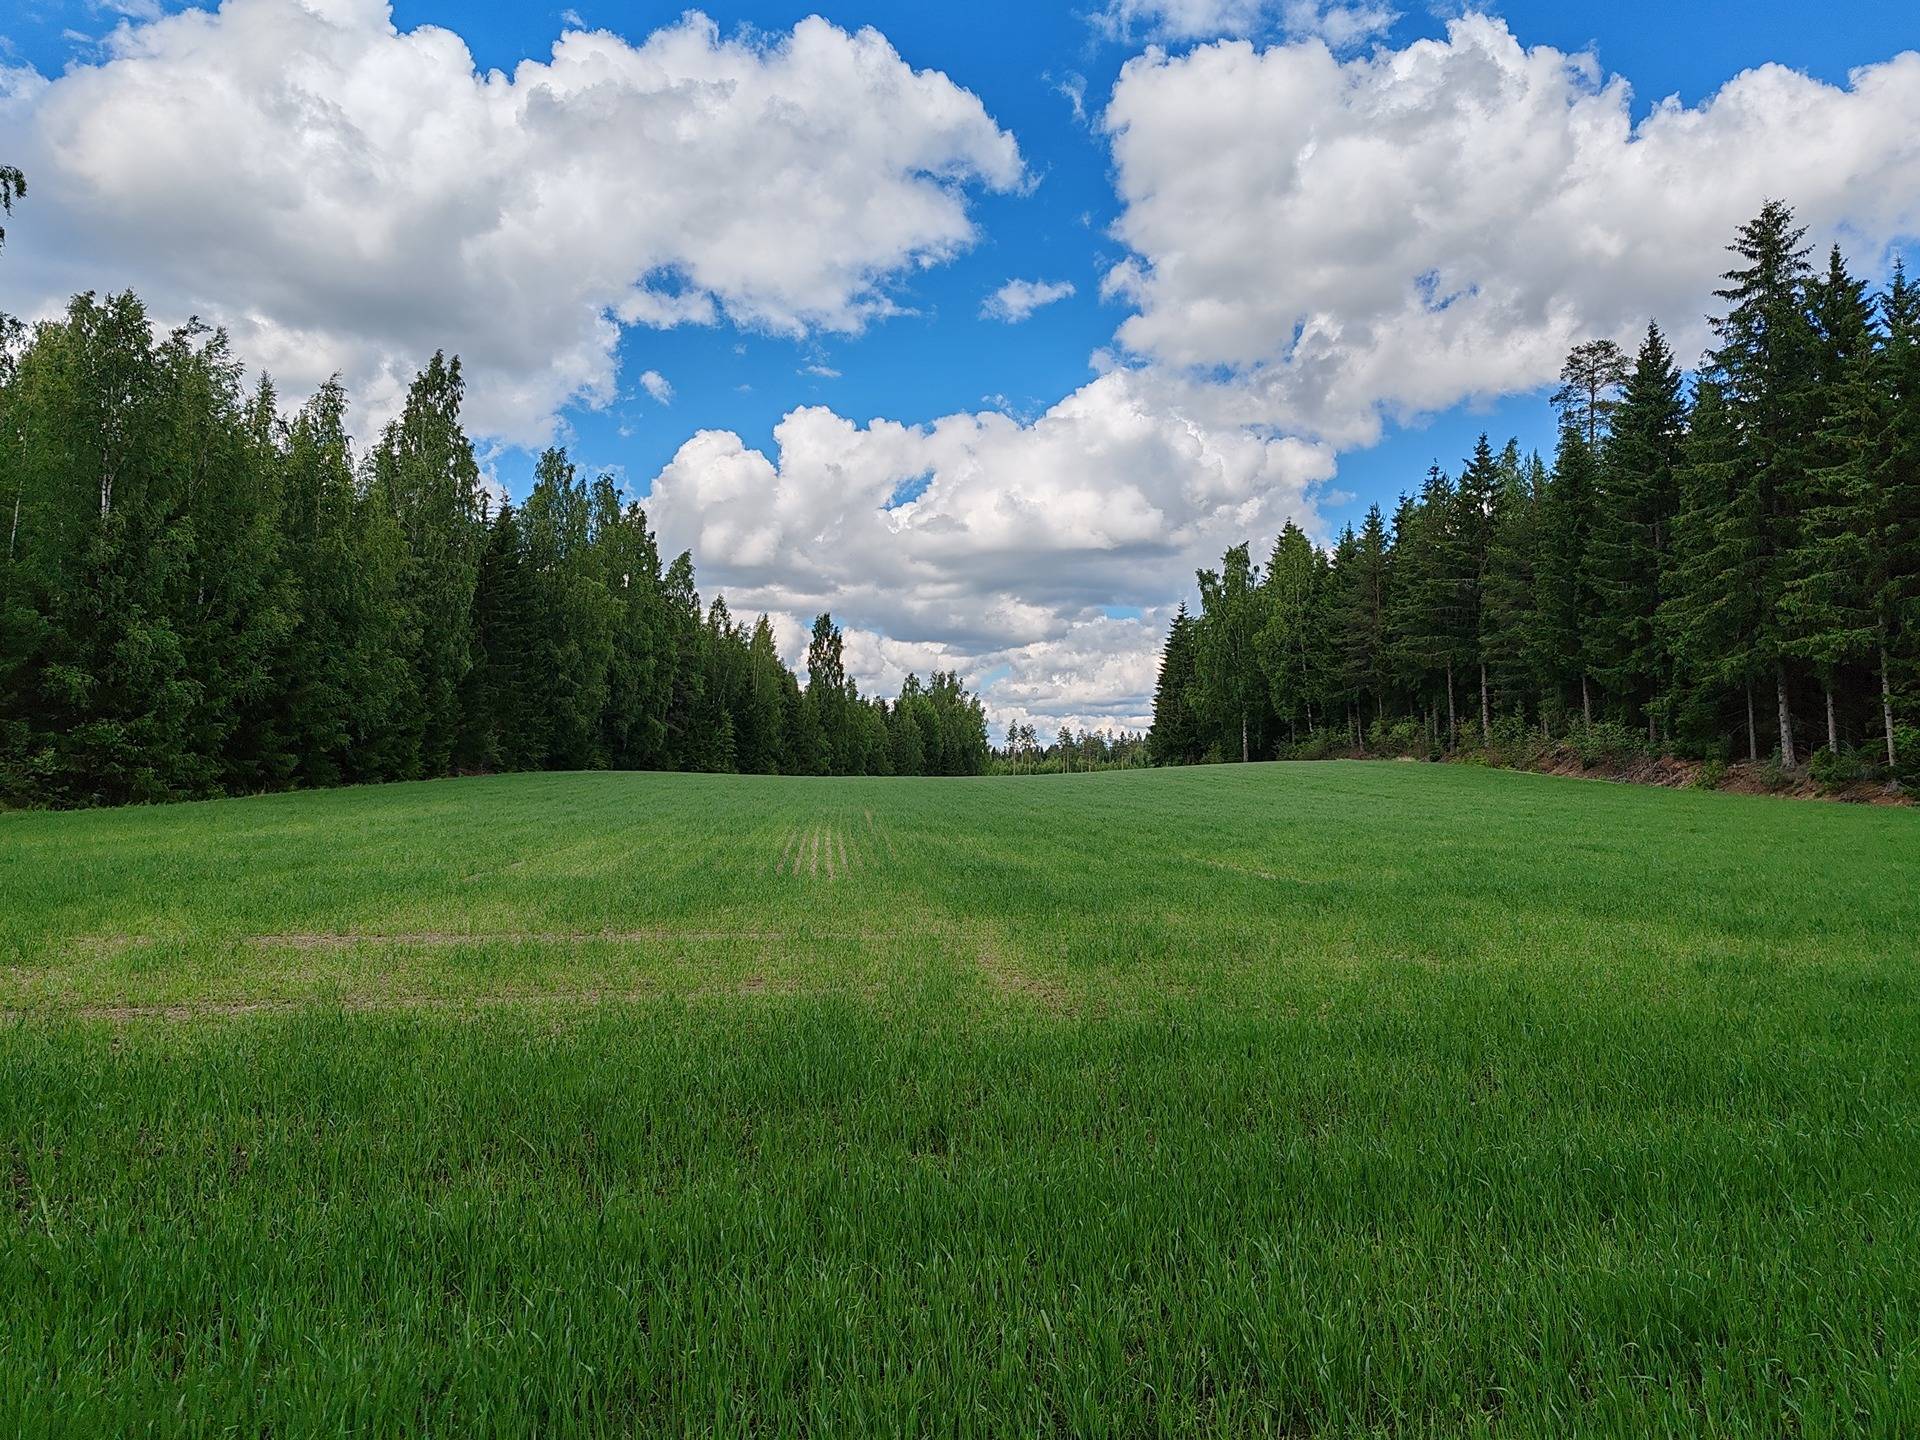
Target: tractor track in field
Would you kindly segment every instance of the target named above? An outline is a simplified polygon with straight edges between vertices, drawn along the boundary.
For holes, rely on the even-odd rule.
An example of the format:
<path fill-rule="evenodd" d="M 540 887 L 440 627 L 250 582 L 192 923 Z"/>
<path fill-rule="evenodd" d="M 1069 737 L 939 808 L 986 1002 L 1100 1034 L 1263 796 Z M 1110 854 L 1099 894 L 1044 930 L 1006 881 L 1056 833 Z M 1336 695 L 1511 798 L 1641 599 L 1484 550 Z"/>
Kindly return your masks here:
<path fill-rule="evenodd" d="M 774 876 L 803 880 L 811 884 L 836 882 L 878 862 L 878 841 L 870 837 L 865 845 L 857 826 L 822 820 L 804 823 L 785 832 L 772 859 L 771 872 Z M 891 843 L 887 846 L 889 858 L 893 855 Z M 868 824 L 873 824 L 868 811 Z"/>
<path fill-rule="evenodd" d="M 831 987 L 808 986 L 789 978 L 746 976 L 732 983 L 681 988 L 662 986 L 599 987 L 563 990 L 517 990 L 461 995 L 415 992 L 386 995 L 321 995 L 233 1000 L 203 1000 L 145 1003 L 82 1003 L 0 1008 L 0 1023 L 24 1023 L 30 1020 L 69 1019 L 131 1022 L 144 1020 L 185 1021 L 324 1010 L 361 1014 L 413 1011 L 454 1012 L 542 1006 L 573 1008 L 663 1000 L 704 1000 L 834 993 Z"/>

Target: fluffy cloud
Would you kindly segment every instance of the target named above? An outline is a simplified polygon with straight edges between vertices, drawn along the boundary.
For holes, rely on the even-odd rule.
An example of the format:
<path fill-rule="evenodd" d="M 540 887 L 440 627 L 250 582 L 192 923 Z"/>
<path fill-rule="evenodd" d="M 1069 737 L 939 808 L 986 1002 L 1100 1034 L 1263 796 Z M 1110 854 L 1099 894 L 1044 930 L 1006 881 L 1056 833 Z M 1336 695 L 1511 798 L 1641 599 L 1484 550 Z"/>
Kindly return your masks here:
<path fill-rule="evenodd" d="M 994 411 L 948 416 L 921 427 L 880 420 L 862 426 L 818 406 L 795 410 L 775 429 L 776 458 L 748 447 L 731 431 L 703 431 L 690 439 L 653 483 L 650 513 L 668 550 L 692 549 L 705 586 L 724 588 L 735 608 L 804 616 L 829 607 L 849 629 L 853 671 L 869 688 L 888 689 L 907 668 L 957 668 L 976 679 L 999 670 L 988 695 L 997 716 L 1021 719 L 1028 711 L 1139 722 L 1159 631 L 1159 609 L 1190 582 L 1193 569 L 1249 534 L 1272 534 L 1289 515 L 1313 522 L 1309 486 L 1331 474 L 1331 456 L 1320 446 L 1210 425 L 1183 407 L 1182 389 L 1121 369 L 1090 382 L 1028 425 Z M 1134 609 L 1152 616 L 1112 618 L 1108 611 Z"/>
<path fill-rule="evenodd" d="M 1174 57 L 1151 51 L 1125 67 L 1105 116 L 1124 208 L 1115 231 L 1134 253 L 1107 275 L 1105 290 L 1137 308 L 1118 333 L 1124 347 L 1158 364 L 1217 376 L 1219 417 L 1273 425 L 1352 446 L 1375 438 L 1382 415 L 1435 411 L 1465 399 L 1528 390 L 1553 377 L 1571 343 L 1601 335 L 1630 340 L 1654 317 L 1673 330 L 1684 353 L 1705 339 L 1701 321 L 1727 239 L 1772 194 L 1789 199 L 1820 236 L 1842 235 L 1870 261 L 1894 237 L 1920 234 L 1920 54 L 1857 70 L 1843 89 L 1773 65 L 1742 73 L 1696 108 L 1668 100 L 1635 124 L 1625 81 L 1603 77 L 1592 57 L 1520 45 L 1500 20 L 1472 14 L 1450 24 L 1447 37 L 1342 63 L 1318 42 L 1266 49 L 1226 42 Z"/>
<path fill-rule="evenodd" d="M 649 369 L 641 374 L 639 382 L 644 391 L 659 404 L 664 405 L 670 404 L 674 394 L 674 386 L 657 370 Z"/>
<path fill-rule="evenodd" d="M 1315 529 L 1312 483 L 1332 475 L 1335 451 L 1373 440 L 1385 415 L 1431 412 L 1468 398 L 1531 390 L 1554 376 L 1570 344 L 1604 334 L 1631 341 L 1651 316 L 1696 346 L 1724 244 L 1770 193 L 1790 197 L 1822 236 L 1844 233 L 1857 254 L 1920 231 L 1920 56 L 1861 69 L 1843 89 L 1773 66 L 1744 73 L 1694 109 L 1669 101 L 1635 124 L 1626 83 L 1603 76 L 1592 57 L 1521 46 L 1499 20 L 1468 15 L 1440 39 L 1342 62 L 1321 37 L 1266 49 L 1220 42 L 1177 57 L 1150 51 L 1125 68 L 1105 115 L 1123 210 L 1114 232 L 1132 251 L 1105 286 L 1135 308 L 1117 336 L 1133 363 L 1085 386 L 1028 426 L 995 414 L 950 416 L 926 426 L 856 425 L 825 410 L 796 410 L 779 429 L 774 459 L 721 432 L 691 440 L 655 485 L 661 528 L 743 601 L 801 615 L 827 605 L 849 622 L 855 672 L 886 689 L 906 666 L 952 665 L 984 682 L 995 715 L 1039 724 L 1137 722 L 1144 716 L 1166 604 L 1229 542 L 1267 539 L 1289 514 Z"/>
<path fill-rule="evenodd" d="M 1095 16 L 1096 22 L 1115 38 L 1130 38 L 1138 34 L 1169 41 L 1258 34 L 1276 26 L 1293 37 L 1315 36 L 1336 49 L 1349 47 L 1387 31 L 1398 17 L 1396 12 L 1380 3 L 1343 3 L 1339 0 L 1110 0 Z"/>
<path fill-rule="evenodd" d="M 245 354 L 296 387 L 338 368 L 379 408 L 432 348 L 457 349 L 469 363 L 471 422 L 485 433 L 522 442 L 544 440 L 560 407 L 612 399 L 619 326 L 732 322 L 779 333 L 854 332 L 893 309 L 888 287 L 902 274 L 953 255 L 974 239 L 965 188 L 1013 189 L 1025 180 L 1018 149 L 971 94 L 938 73 L 912 70 L 873 29 L 850 34 L 814 17 L 780 37 L 727 39 L 696 13 L 634 45 L 608 32 L 567 31 L 546 59 L 480 75 L 459 35 L 433 26 L 397 32 L 385 0 L 225 0 L 217 12 L 193 10 L 116 30 L 103 60 L 47 81 L 15 74 L 0 93 L 0 125 L 34 185 L 36 243 L 14 247 L 1 277 L 8 309 L 38 310 L 74 289 L 134 284 L 164 314 L 201 313 L 228 323 Z"/>
<path fill-rule="evenodd" d="M 982 306 L 981 315 L 1011 324 L 1025 321 L 1034 311 L 1076 294 L 1072 282 L 1052 282 L 1011 279 L 986 299 Z"/>

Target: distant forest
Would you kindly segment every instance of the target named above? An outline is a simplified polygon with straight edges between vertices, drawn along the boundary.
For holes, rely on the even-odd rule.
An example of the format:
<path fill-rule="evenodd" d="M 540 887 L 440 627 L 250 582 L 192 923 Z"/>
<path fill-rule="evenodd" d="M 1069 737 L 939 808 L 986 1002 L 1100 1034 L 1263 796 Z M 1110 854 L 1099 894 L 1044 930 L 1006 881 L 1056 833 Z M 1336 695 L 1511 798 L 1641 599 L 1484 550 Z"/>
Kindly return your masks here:
<path fill-rule="evenodd" d="M 249 390 L 222 334 L 193 324 L 156 341 L 139 300 L 77 296 L 61 320 L 31 328 L 0 316 L 0 520 L 8 532 L 0 577 L 0 796 L 15 803 L 62 805 L 145 801 L 500 770 L 607 767 L 821 774 L 971 774 L 988 765 L 985 712 L 950 673 L 909 679 L 896 702 L 864 698 L 844 670 L 841 634 L 827 614 L 814 621 L 804 687 L 778 656 L 768 619 L 738 624 L 720 597 L 703 606 L 686 553 L 664 565 L 641 506 L 621 499 L 610 477 L 583 480 L 562 449 L 542 454 L 524 506 L 491 505 L 461 420 L 460 362 L 436 356 L 412 384 L 403 412 L 361 458 L 348 440 L 346 394 L 331 382 L 285 422 L 269 380 Z"/>
<path fill-rule="evenodd" d="M 1842 779 L 1913 773 L 1920 755 L 1920 291 L 1897 265 L 1885 293 L 1872 297 L 1836 250 L 1817 272 L 1790 209 L 1772 202 L 1737 234 L 1711 348 L 1689 386 L 1656 325 L 1631 360 L 1610 341 L 1582 344 L 1569 355 L 1555 401 L 1562 419 L 1553 464 L 1482 440 L 1456 479 L 1436 469 L 1386 517 L 1377 505 L 1327 553 L 1289 523 L 1262 570 L 1242 544 L 1198 577 L 1202 613 L 1175 616 L 1161 663 L 1148 748 L 1158 764 L 1365 751 L 1442 754 L 1532 736 L 1609 736 L 1620 747 L 1707 760 L 1760 760 Z"/>

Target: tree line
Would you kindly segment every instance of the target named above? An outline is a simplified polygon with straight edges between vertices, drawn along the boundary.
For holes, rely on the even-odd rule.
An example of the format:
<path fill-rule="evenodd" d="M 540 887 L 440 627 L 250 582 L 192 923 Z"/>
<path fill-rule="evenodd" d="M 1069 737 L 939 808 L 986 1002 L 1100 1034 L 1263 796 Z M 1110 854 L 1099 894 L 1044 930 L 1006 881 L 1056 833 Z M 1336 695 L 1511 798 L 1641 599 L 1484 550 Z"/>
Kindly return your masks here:
<path fill-rule="evenodd" d="M 688 553 L 664 562 L 644 511 L 604 475 L 588 481 L 559 448 L 540 456 L 525 504 L 492 503 L 461 419 L 461 363 L 437 354 L 411 384 L 403 409 L 362 456 L 349 438 L 347 396 L 336 379 L 286 417 L 269 378 L 250 386 L 223 333 L 193 323 L 158 338 L 134 295 L 75 297 L 61 319 L 29 328 L 0 316 L 0 720 L 0 796 L 17 803 L 64 805 L 145 801 L 500 770 L 601 767 L 812 774 L 974 774 L 988 765 L 985 711 L 951 673 L 908 679 L 895 702 L 864 697 L 845 669 L 841 632 L 825 613 L 813 623 L 804 684 L 780 659 L 768 617 L 736 622 L 721 596 L 703 605 Z M 23 192 L 9 172 L 0 199 Z"/>
<path fill-rule="evenodd" d="M 1412 734 L 1442 750 L 1517 728 L 1555 736 L 1607 726 L 1642 734 L 1644 746 L 1703 759 L 1774 756 L 1781 765 L 1911 771 L 1920 754 L 1920 291 L 1898 265 L 1879 296 L 1851 274 L 1837 246 L 1819 271 L 1789 208 L 1772 202 L 1738 232 L 1709 351 L 1689 383 L 1655 324 L 1631 360 L 1608 340 L 1576 347 L 1553 398 L 1562 419 L 1553 463 L 1481 440 L 1455 478 L 1435 469 L 1385 517 L 1377 505 L 1326 552 L 1288 523 L 1262 569 L 1241 544 L 1199 575 L 1200 614 L 1177 613 L 1163 652 L 1148 745 L 1159 763 L 1267 757 L 1301 748 L 1404 746 Z"/>
<path fill-rule="evenodd" d="M 991 750 L 990 773 L 1010 775 L 1074 773 L 1104 770 L 1142 768 L 1152 764 L 1145 734 L 1121 728 L 1112 730 L 1087 728 L 1076 734 L 1070 726 L 1062 723 L 1052 743 L 1042 743 L 1031 723 L 1015 722 L 1008 726 L 1006 744 Z"/>

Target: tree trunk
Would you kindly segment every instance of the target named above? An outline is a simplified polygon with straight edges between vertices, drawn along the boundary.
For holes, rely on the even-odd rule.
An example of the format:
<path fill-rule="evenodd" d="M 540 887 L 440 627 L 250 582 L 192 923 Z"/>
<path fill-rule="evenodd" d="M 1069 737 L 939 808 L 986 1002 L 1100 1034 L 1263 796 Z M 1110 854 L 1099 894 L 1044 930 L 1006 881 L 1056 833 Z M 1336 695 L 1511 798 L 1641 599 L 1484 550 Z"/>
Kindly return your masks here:
<path fill-rule="evenodd" d="M 1581 686 L 1584 722 L 1590 728 L 1592 724 L 1590 688 L 1588 675 L 1583 671 L 1581 678 Z"/>
<path fill-rule="evenodd" d="M 1752 683 L 1750 677 L 1746 683 L 1747 730 L 1749 741 L 1749 761 L 1756 764 L 1758 759 L 1757 746 L 1757 732 Z"/>
<path fill-rule="evenodd" d="M 1454 662 L 1449 658 L 1446 671 L 1447 685 L 1448 728 L 1447 734 L 1449 747 L 1457 742 L 1458 729 L 1454 685 Z"/>
<path fill-rule="evenodd" d="M 1484 742 L 1490 735 L 1490 701 L 1487 669 L 1484 659 L 1480 665 L 1480 681 L 1482 738 Z"/>
<path fill-rule="evenodd" d="M 14 557 L 21 504 L 21 498 L 24 482 L 23 479 L 21 486 L 16 488 L 16 498 L 13 510 L 9 539 L 8 553 L 8 560 L 11 565 Z"/>
<path fill-rule="evenodd" d="M 1784 665 L 1776 664 L 1776 686 L 1780 736 L 1781 763 L 1784 767 L 1790 769 L 1796 768 L 1797 762 L 1794 745 L 1787 678 Z"/>
<path fill-rule="evenodd" d="M 1837 727 L 1833 689 L 1830 682 L 1824 686 L 1825 696 L 1827 731 L 1827 747 L 1830 753 L 1837 756 L 1840 748 Z"/>
<path fill-rule="evenodd" d="M 1241 728 L 1242 732 L 1242 763 L 1248 763 L 1249 757 L 1248 722 L 1246 713 L 1243 708 Z"/>
<path fill-rule="evenodd" d="M 1879 644 L 1879 653 L 1883 722 L 1888 767 L 1896 764 L 1896 752 L 1889 672 L 1888 650 L 1883 635 Z"/>

